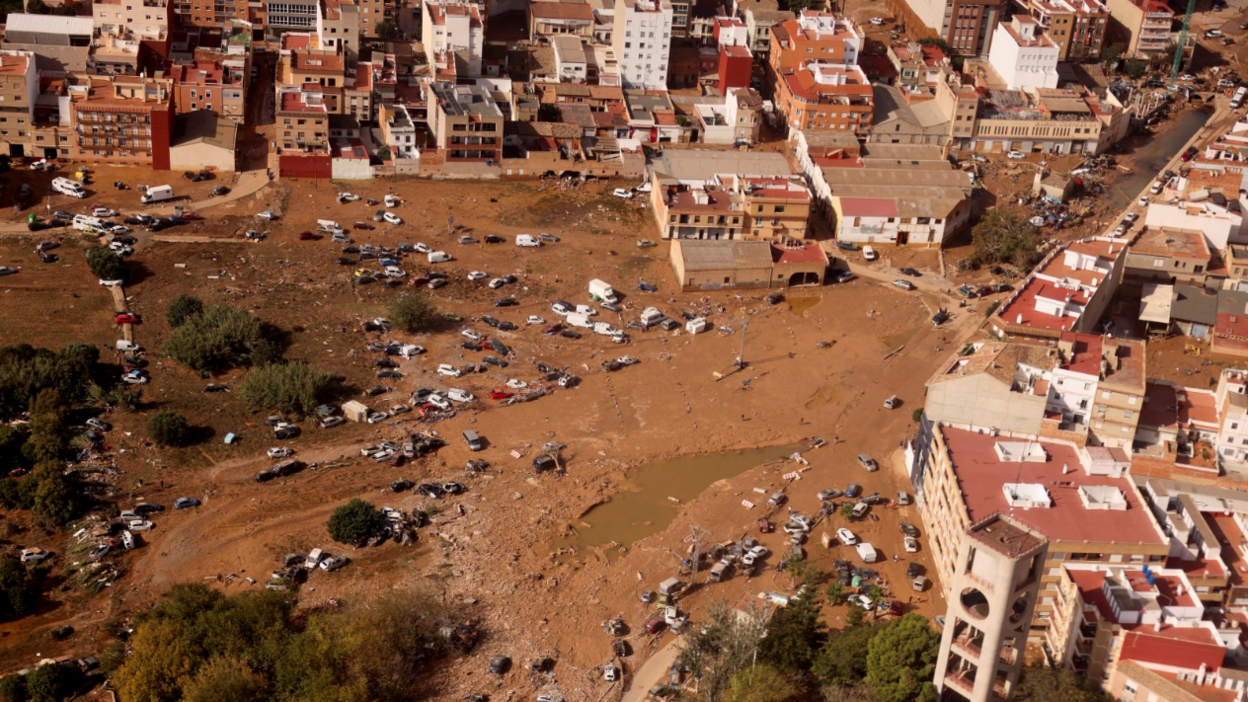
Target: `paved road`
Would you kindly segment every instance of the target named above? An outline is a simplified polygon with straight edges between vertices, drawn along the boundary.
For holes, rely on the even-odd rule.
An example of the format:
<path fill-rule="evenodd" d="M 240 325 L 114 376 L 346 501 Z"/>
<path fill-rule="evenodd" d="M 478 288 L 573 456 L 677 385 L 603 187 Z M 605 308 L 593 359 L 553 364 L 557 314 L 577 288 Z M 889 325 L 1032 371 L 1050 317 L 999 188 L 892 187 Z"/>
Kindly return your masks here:
<path fill-rule="evenodd" d="M 670 669 L 680 652 L 680 637 L 675 637 L 662 649 L 653 655 L 630 677 L 629 686 L 622 698 L 622 702 L 642 702 L 646 700 L 648 691 L 665 680 Z"/>

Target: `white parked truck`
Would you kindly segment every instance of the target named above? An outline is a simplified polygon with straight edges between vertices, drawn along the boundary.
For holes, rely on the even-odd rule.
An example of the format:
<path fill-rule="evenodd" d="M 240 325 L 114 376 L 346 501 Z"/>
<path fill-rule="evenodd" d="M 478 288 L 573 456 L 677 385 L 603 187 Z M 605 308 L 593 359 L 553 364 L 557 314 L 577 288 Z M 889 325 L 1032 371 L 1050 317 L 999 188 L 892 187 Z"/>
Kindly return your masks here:
<path fill-rule="evenodd" d="M 173 188 L 169 185 L 162 185 L 149 188 L 141 198 L 142 204 L 149 204 L 172 200 L 174 196 Z"/>
<path fill-rule="evenodd" d="M 601 300 L 611 303 L 616 303 L 619 299 L 611 285 L 606 282 L 599 279 L 594 279 L 589 282 L 588 288 L 591 295 Z"/>

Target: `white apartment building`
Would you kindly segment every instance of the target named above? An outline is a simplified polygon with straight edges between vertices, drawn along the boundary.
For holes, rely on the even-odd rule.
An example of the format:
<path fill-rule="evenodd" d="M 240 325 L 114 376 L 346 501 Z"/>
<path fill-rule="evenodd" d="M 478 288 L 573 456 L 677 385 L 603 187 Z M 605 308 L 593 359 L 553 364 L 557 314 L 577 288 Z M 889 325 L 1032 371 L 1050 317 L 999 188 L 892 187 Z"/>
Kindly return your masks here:
<path fill-rule="evenodd" d="M 1175 201 L 1171 203 L 1151 202 L 1144 217 L 1146 226 L 1150 229 L 1166 228 L 1192 230 L 1202 232 L 1212 250 L 1223 251 L 1229 243 L 1248 243 L 1248 239 L 1241 235 L 1243 219 L 1240 202 L 1236 200 L 1219 203 L 1211 199 L 1200 202 Z"/>
<path fill-rule="evenodd" d="M 620 67 L 621 83 L 626 89 L 666 90 L 668 72 L 673 11 L 669 0 L 616 0 L 614 13 L 613 48 Z"/>
<path fill-rule="evenodd" d="M 463 0 L 430 0 L 422 4 L 422 39 L 428 64 L 441 72 L 457 69 L 455 57 L 459 54 L 466 62 L 465 68 L 468 77 L 480 77 L 482 73 L 484 38 L 484 26 L 479 5 Z"/>
<path fill-rule="evenodd" d="M 1056 88 L 1058 84 L 1057 64 L 1059 59 L 1060 48 L 1044 31 L 1034 18 L 1024 14 L 1016 14 L 1010 23 L 999 23 L 995 29 L 988 59 L 993 69 L 1011 90 L 1039 88 Z"/>
<path fill-rule="evenodd" d="M 1065 430 L 1087 431 L 1100 378 L 1103 338 L 1098 336 L 1069 334 L 1062 337 L 1062 354 L 1059 361 L 1052 370 L 1049 379 L 1045 410 L 1050 417 L 1056 419 L 1060 414 L 1060 427 Z"/>
<path fill-rule="evenodd" d="M 1217 450 L 1220 461 L 1224 463 L 1248 464 L 1248 372 L 1240 369 L 1223 369 L 1216 391 L 1216 396 L 1220 424 L 1217 441 Z"/>
<path fill-rule="evenodd" d="M 278 2 L 266 0 L 265 4 L 266 14 L 266 27 L 270 34 L 277 36 L 288 30 L 301 31 L 309 31 L 314 30 L 317 22 L 319 4 L 318 0 L 282 0 Z"/>

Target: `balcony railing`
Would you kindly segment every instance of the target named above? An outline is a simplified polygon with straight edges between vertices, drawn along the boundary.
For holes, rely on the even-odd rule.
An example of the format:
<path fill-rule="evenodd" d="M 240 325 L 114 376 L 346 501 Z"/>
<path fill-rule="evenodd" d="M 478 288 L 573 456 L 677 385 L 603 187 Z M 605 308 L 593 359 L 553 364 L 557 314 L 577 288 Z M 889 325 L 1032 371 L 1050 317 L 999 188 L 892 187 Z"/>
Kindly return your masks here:
<path fill-rule="evenodd" d="M 974 686 L 974 682 L 971 678 L 951 673 L 947 673 L 945 679 L 945 683 L 964 691 L 969 694 L 973 692 Z"/>
<path fill-rule="evenodd" d="M 953 641 L 954 644 L 962 649 L 973 657 L 977 659 L 982 655 L 982 637 L 966 635 L 956 637 Z"/>

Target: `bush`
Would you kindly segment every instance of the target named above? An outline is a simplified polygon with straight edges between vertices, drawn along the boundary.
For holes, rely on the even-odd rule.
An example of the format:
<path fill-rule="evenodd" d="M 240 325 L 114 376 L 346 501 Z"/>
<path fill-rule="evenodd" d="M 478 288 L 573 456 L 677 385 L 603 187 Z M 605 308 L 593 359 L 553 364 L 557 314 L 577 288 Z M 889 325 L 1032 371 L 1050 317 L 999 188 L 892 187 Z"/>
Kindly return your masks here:
<path fill-rule="evenodd" d="M 280 364 L 270 364 L 254 370 L 246 379 L 241 390 L 243 399 L 257 408 L 269 408 L 285 413 L 304 416 L 312 414 L 317 406 L 326 400 L 334 384 L 331 375 L 300 362 Z"/>
<path fill-rule="evenodd" d="M 37 668 L 26 676 L 25 684 L 27 698 L 32 702 L 59 702 L 70 697 L 83 683 L 82 674 L 80 669 L 52 664 L 47 664 Z"/>
<path fill-rule="evenodd" d="M 227 305 L 216 305 L 205 309 L 200 313 L 186 319 L 167 338 L 162 347 L 164 353 L 186 366 L 205 374 L 222 371 L 234 367 L 263 364 L 277 360 L 279 354 L 272 340 L 273 332 L 255 316 L 244 311 Z"/>
<path fill-rule="evenodd" d="M 33 498 L 31 506 L 32 513 L 37 523 L 44 528 L 51 529 L 62 527 L 72 521 L 78 513 L 80 505 L 79 492 L 74 480 L 68 477 L 59 463 L 49 463 L 37 467 L 27 479 L 33 482 Z"/>
<path fill-rule="evenodd" d="M 93 275 L 101 279 L 125 279 L 127 275 L 127 267 L 125 261 L 118 255 L 107 247 L 97 244 L 89 247 L 86 253 L 88 266 Z"/>
<path fill-rule="evenodd" d="M 167 311 L 167 319 L 171 328 L 177 328 L 193 317 L 203 312 L 205 306 L 199 298 L 186 294 L 182 294 L 175 299 Z"/>
<path fill-rule="evenodd" d="M 27 694 L 25 676 L 17 674 L 10 674 L 0 679 L 0 702 L 27 702 Z"/>
<path fill-rule="evenodd" d="M 99 352 L 97 348 L 84 344 L 68 344 L 58 352 L 24 345 L 0 347 L 0 420 L 14 419 L 26 412 L 40 392 L 47 389 L 56 389 L 64 402 L 72 404 L 87 400 L 90 386 L 105 377 L 99 364 Z"/>
<path fill-rule="evenodd" d="M 359 499 L 353 499 L 333 512 L 327 525 L 330 536 L 337 542 L 357 546 L 381 531 L 385 520 L 378 509 L 369 502 Z"/>
<path fill-rule="evenodd" d="M 32 576 L 16 555 L 0 556 L 0 619 L 14 619 L 29 613 L 33 608 L 38 598 L 39 592 Z"/>
<path fill-rule="evenodd" d="M 161 410 L 152 415 L 147 421 L 147 430 L 149 435 L 158 445 L 177 447 L 185 445 L 189 436 L 189 429 L 187 421 L 183 415 L 170 410 Z"/>
<path fill-rule="evenodd" d="M 423 292 L 411 292 L 398 295 L 392 302 L 388 311 L 389 317 L 393 325 L 398 329 L 413 333 L 429 331 L 437 319 L 437 313 L 430 300 Z"/>

